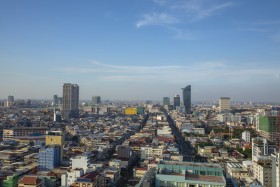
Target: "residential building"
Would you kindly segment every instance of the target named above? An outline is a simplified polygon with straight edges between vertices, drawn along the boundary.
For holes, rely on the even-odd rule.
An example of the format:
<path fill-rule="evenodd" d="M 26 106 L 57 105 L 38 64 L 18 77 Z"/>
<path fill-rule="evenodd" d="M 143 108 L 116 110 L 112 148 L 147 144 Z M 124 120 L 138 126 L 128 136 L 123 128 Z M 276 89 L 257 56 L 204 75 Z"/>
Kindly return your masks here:
<path fill-rule="evenodd" d="M 82 173 L 87 173 L 87 168 L 88 170 L 89 166 L 93 159 L 93 154 L 89 152 L 87 152 L 87 153 L 73 157 L 70 158 L 71 169 L 77 169 L 82 168 L 84 172 Z"/>
<path fill-rule="evenodd" d="M 166 186 L 189 187 L 196 187 L 200 186 L 215 187 L 226 187 L 226 181 L 223 175 L 223 170 L 220 165 L 216 164 L 199 163 L 193 162 L 184 162 L 164 161 L 160 161 L 157 168 L 155 187 L 160 187 Z"/>
<path fill-rule="evenodd" d="M 163 150 L 164 150 L 164 146 L 159 146 L 157 147 L 141 147 L 141 159 L 147 159 L 158 158 L 162 158 Z"/>
<path fill-rule="evenodd" d="M 74 184 L 70 185 L 73 187 L 85 187 L 83 186 L 90 187 L 104 187 L 106 186 L 105 177 L 104 175 L 96 171 L 94 171 L 92 172 L 84 175 L 84 176 L 77 178 L 77 179 Z"/>
<path fill-rule="evenodd" d="M 39 138 L 37 137 L 39 136 L 43 136 L 43 140 L 45 137 L 46 131 L 49 129 L 46 127 L 15 127 L 11 129 L 3 129 L 3 140 L 14 139 L 18 139 L 22 138 L 33 137 L 33 139 Z"/>
<path fill-rule="evenodd" d="M 59 166 L 61 157 L 60 155 L 61 153 L 61 147 L 59 146 L 55 146 L 56 145 L 52 146 L 47 146 L 43 148 L 40 149 L 38 156 L 38 170 L 41 171 L 50 171 L 56 167 Z"/>
<path fill-rule="evenodd" d="M 185 112 L 188 114 L 190 114 L 191 110 L 191 85 L 189 85 L 184 88 L 182 88 L 183 92 L 183 101 L 185 109 Z"/>
<path fill-rule="evenodd" d="M 261 136 L 265 138 L 271 142 L 275 143 L 276 147 L 280 148 L 280 113 L 279 111 L 275 112 L 272 111 L 268 114 L 263 116 L 259 116 L 259 121 L 258 130 Z"/>
<path fill-rule="evenodd" d="M 277 152 L 271 155 L 272 163 L 272 171 L 273 175 L 271 176 L 272 178 L 272 187 L 280 187 L 280 151 Z"/>
<path fill-rule="evenodd" d="M 249 170 L 245 167 L 242 165 L 238 163 L 227 163 L 227 177 L 229 178 L 238 179 L 236 180 L 243 179 L 249 177 Z"/>
<path fill-rule="evenodd" d="M 257 181 L 262 185 L 266 187 L 272 187 L 272 161 L 270 157 L 266 156 L 259 156 L 254 160 L 253 165 L 253 174 Z"/>
<path fill-rule="evenodd" d="M 92 104 L 94 105 L 101 104 L 101 97 L 99 96 L 93 96 L 92 99 Z"/>
<path fill-rule="evenodd" d="M 61 162 L 63 157 L 63 153 L 64 137 L 64 133 L 61 131 L 46 131 L 46 136 L 45 143 L 47 146 L 50 145 L 55 145 L 60 146 L 60 162 Z"/>
<path fill-rule="evenodd" d="M 219 111 L 220 113 L 224 113 L 224 112 L 226 113 L 230 111 L 230 98 L 228 97 L 220 97 L 219 102 Z"/>
<path fill-rule="evenodd" d="M 163 97 L 163 105 L 165 106 L 169 106 L 170 104 L 170 98 L 168 97 Z"/>
<path fill-rule="evenodd" d="M 67 173 L 61 175 L 61 186 L 64 187 L 68 187 L 74 183 L 77 179 L 78 178 L 84 175 L 84 171 L 81 167 L 80 169 L 76 168 L 78 169 L 73 169 L 69 171 L 67 171 Z"/>
<path fill-rule="evenodd" d="M 242 139 L 246 142 L 250 142 L 251 141 L 250 136 L 250 132 L 246 130 L 242 133 Z"/>
<path fill-rule="evenodd" d="M 258 138 L 252 138 L 252 160 L 254 161 L 256 160 L 258 156 L 269 156 L 273 153 L 275 152 L 275 145 L 270 143 L 267 139 L 260 137 L 256 137 Z"/>
<path fill-rule="evenodd" d="M 78 118 L 79 116 L 79 87 L 77 84 L 65 83 L 63 86 L 63 100 L 62 111 L 62 115 L 63 119 Z"/>

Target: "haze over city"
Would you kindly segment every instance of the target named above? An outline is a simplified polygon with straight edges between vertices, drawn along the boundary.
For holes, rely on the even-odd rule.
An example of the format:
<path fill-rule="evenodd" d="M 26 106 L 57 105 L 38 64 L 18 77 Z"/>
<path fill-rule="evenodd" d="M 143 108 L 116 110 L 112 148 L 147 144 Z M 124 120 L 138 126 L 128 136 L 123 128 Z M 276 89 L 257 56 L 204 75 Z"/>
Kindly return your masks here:
<path fill-rule="evenodd" d="M 62 95 L 62 83 L 72 82 L 80 85 L 80 99 L 89 99 L 94 95 L 100 95 L 105 99 L 138 100 L 151 99 L 160 100 L 164 96 L 173 96 L 181 93 L 181 88 L 192 84 L 192 100 L 216 100 L 221 96 L 229 96 L 234 101 L 252 101 L 279 102 L 280 82 L 280 18 L 280 1 L 240 0 L 156 0 L 88 1 L 12 1 L 0 1 L 0 43 L 1 87 L 0 98 L 4 99 L 11 94 L 16 98 L 31 99 L 51 99 L 54 94 Z"/>

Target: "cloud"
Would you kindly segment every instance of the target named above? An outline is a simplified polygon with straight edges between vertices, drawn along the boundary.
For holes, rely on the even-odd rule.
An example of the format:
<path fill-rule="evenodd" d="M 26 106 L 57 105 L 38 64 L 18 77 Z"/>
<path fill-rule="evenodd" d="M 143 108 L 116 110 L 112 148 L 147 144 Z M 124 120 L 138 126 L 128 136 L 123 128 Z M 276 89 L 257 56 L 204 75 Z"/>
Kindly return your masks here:
<path fill-rule="evenodd" d="M 193 34 L 193 33 L 188 30 L 184 29 L 185 30 L 174 27 L 168 27 L 169 30 L 174 33 L 174 37 L 175 39 L 184 40 L 194 40 L 195 38 Z"/>
<path fill-rule="evenodd" d="M 140 20 L 136 23 L 136 27 L 138 28 L 149 25 L 162 25 L 169 24 L 167 25 L 178 23 L 179 21 L 179 20 L 171 15 L 164 13 L 158 13 L 154 12 L 150 14 L 147 14 L 143 15 L 141 20 Z"/>
<path fill-rule="evenodd" d="M 107 64 L 96 61 L 92 61 L 88 67 L 69 67 L 54 69 L 62 73 L 78 74 L 83 75 L 91 75 L 100 81 L 119 82 L 135 82 L 148 83 L 165 82 L 166 84 L 170 83 L 174 84 L 183 83 L 188 81 L 195 82 L 209 82 L 216 81 L 221 82 L 225 81 L 236 82 L 253 82 L 270 80 L 274 80 L 278 79 L 277 75 L 279 75 L 280 67 L 261 67 L 257 65 L 250 64 L 250 66 L 241 65 L 237 67 L 223 61 L 216 61 L 193 63 L 190 65 L 174 65 L 152 66 L 139 66 L 119 65 Z"/>
<path fill-rule="evenodd" d="M 177 10 L 183 10 L 188 15 L 191 22 L 197 21 L 214 15 L 219 13 L 224 9 L 230 7 L 234 5 L 234 3 L 230 1 L 225 2 L 221 0 L 219 4 L 218 1 L 212 1 L 192 0 L 188 0 L 186 1 L 182 1 L 176 4 L 172 5 L 172 7 L 170 8 Z"/>

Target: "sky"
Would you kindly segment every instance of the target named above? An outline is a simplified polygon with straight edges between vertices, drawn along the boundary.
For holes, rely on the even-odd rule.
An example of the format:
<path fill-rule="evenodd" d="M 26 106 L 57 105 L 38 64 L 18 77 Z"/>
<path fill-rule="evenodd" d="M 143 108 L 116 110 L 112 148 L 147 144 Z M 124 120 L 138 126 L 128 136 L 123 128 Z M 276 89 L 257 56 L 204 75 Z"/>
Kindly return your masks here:
<path fill-rule="evenodd" d="M 181 88 L 192 84 L 192 101 L 211 101 L 223 96 L 231 97 L 231 101 L 247 101 L 280 102 L 280 0 L 267 1 L 259 0 L 85 0 L 81 1 L 73 0 L 16 0 L 1 0 L 0 5 L 0 99 L 6 99 L 8 95 L 13 95 L 17 99 L 51 99 L 54 94 L 61 96 L 63 83 L 71 83 L 80 85 L 80 99 L 91 99 L 92 96 L 99 95 L 104 99 L 123 100 L 160 100 L 165 96 L 172 97 L 176 94 L 182 94 Z"/>

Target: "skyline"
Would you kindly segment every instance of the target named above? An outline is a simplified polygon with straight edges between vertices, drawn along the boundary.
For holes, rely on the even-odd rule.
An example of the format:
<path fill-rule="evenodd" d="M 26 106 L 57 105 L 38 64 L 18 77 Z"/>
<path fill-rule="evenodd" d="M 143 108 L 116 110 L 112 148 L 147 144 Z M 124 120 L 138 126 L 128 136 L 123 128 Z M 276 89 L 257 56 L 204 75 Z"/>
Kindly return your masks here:
<path fill-rule="evenodd" d="M 53 95 L 62 96 L 62 89 L 63 83 L 71 82 L 80 86 L 80 99 L 89 99 L 95 95 L 99 95 L 103 98 L 118 100 L 160 100 L 165 96 L 171 97 L 179 93 L 182 98 L 181 88 L 192 84 L 192 101 L 204 101 L 217 100 L 222 96 L 229 96 L 233 101 L 274 102 L 279 102 L 280 82 L 280 14 L 279 10 L 280 2 L 274 1 L 267 3 L 259 0 L 235 1 L 225 0 L 145 0 L 141 1 L 131 0 L 124 0 L 120 3 L 113 1 L 104 2 L 96 1 L 84 1 L 80 3 L 73 1 L 0 1 L 0 43 L 1 87 L 0 98 L 4 99 L 11 95 L 24 99 L 51 99 Z"/>

